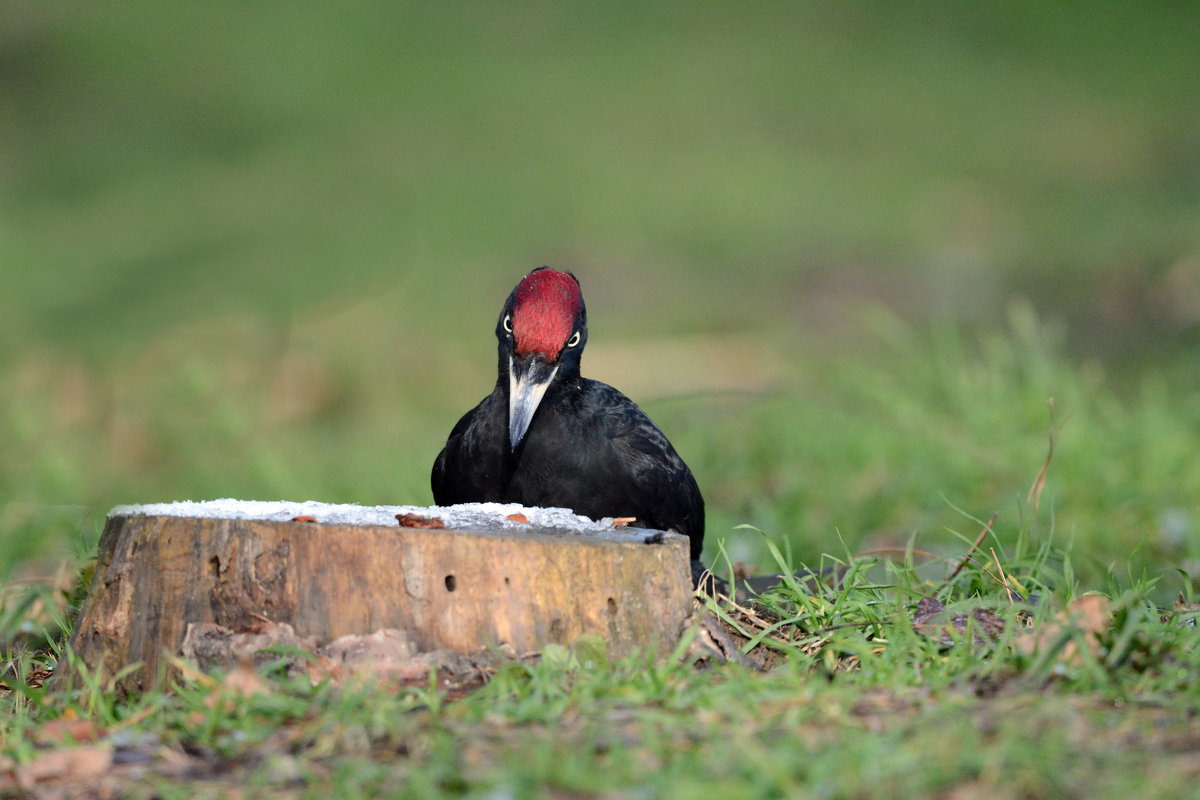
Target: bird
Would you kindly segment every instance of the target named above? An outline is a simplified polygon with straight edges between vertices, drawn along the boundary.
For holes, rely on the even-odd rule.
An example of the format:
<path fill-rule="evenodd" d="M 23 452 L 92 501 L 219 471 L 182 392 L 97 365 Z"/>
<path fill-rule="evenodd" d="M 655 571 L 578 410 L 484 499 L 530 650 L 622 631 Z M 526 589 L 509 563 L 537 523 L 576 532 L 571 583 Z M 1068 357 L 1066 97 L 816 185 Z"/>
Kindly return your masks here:
<path fill-rule="evenodd" d="M 631 399 L 608 384 L 581 376 L 581 357 L 588 339 L 587 315 L 580 283 L 573 273 L 541 266 L 525 275 L 509 295 L 497 320 L 498 378 L 491 393 L 458 420 L 433 465 L 430 483 L 437 506 L 474 502 L 510 502 L 532 507 L 561 507 L 593 519 L 628 517 L 639 527 L 681 533 L 689 539 L 694 581 L 705 571 L 700 561 L 704 535 L 704 500 L 694 476 L 665 435 Z"/>

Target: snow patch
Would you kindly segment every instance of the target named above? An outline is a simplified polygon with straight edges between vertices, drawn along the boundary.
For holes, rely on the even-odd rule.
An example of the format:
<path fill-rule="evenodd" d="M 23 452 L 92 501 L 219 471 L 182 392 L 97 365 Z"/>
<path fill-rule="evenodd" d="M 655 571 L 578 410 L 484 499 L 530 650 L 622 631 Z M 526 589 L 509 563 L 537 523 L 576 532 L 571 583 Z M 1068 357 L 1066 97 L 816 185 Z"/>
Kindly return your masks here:
<path fill-rule="evenodd" d="M 576 531 L 611 531 L 614 527 L 612 517 L 596 521 L 562 508 L 527 507 L 514 503 L 469 503 L 450 506 L 363 506 L 355 504 L 331 504 L 313 501 L 297 502 L 220 499 L 207 501 L 183 501 L 168 503 L 116 506 L 108 512 L 109 517 L 138 515 L 288 521 L 298 517 L 310 517 L 325 524 L 398 526 L 396 515 L 407 514 L 441 518 L 447 528 L 489 531 L 535 528 Z M 527 521 L 517 521 L 507 518 L 521 514 Z"/>

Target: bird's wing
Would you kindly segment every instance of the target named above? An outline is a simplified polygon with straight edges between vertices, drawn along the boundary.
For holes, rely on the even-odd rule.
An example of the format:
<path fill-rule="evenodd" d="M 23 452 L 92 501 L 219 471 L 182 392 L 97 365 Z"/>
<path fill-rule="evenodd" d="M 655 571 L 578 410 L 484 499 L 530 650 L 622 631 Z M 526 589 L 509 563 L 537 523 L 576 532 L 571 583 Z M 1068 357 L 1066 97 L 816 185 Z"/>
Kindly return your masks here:
<path fill-rule="evenodd" d="M 431 473 L 431 486 L 435 503 L 439 505 L 449 505 L 480 499 L 471 496 L 463 482 L 468 477 L 472 459 L 471 453 L 473 440 L 478 435 L 473 429 L 479 416 L 480 408 L 488 401 L 486 399 L 462 416 L 452 429 L 445 445 L 436 458 Z"/>
<path fill-rule="evenodd" d="M 698 486 L 691 472 L 664 434 L 643 411 L 631 402 L 613 406 L 612 417 L 609 421 L 611 440 L 618 455 L 625 463 L 643 500 L 642 506 L 658 511 L 653 517 L 641 522 L 654 527 L 673 527 L 688 536 L 703 535 L 703 503 Z"/>

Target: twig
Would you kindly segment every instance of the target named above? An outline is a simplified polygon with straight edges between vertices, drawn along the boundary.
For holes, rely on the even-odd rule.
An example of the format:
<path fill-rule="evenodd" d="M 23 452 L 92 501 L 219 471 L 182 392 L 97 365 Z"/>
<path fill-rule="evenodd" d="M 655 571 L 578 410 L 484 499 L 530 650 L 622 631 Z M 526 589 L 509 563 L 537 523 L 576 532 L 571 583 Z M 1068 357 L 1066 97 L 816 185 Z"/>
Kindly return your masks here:
<path fill-rule="evenodd" d="M 1004 574 L 1004 568 L 1000 563 L 1000 558 L 996 553 L 996 547 L 990 547 L 992 563 L 996 564 L 996 571 L 1000 573 L 1000 585 L 1004 586 L 1004 591 L 1008 596 L 1008 602 L 1013 602 L 1013 590 L 1008 588 L 1008 576 Z"/>
<path fill-rule="evenodd" d="M 972 554 L 977 550 L 991 530 L 998 517 L 998 512 L 994 512 L 968 550 L 963 556 L 959 563 L 946 579 L 942 587 L 951 582 L 971 560 Z"/>
<path fill-rule="evenodd" d="M 983 564 L 968 556 L 968 562 L 972 564 L 999 585 L 1007 589 L 1004 580 L 997 576 L 985 566 Z M 945 585 L 944 583 L 942 589 Z"/>
<path fill-rule="evenodd" d="M 738 646 L 729 635 L 721 626 L 719 621 L 712 613 L 706 613 L 702 619 L 702 627 L 709 640 L 708 645 L 726 662 L 731 661 L 758 671 L 765 671 L 764 667 L 742 652 Z"/>
<path fill-rule="evenodd" d="M 1005 573 L 994 548 L 990 548 L 992 557 L 998 571 L 1001 577 L 1001 584 L 1006 591 L 1010 604 L 1014 601 L 1014 593 L 1009 584 L 1009 580 Z"/>

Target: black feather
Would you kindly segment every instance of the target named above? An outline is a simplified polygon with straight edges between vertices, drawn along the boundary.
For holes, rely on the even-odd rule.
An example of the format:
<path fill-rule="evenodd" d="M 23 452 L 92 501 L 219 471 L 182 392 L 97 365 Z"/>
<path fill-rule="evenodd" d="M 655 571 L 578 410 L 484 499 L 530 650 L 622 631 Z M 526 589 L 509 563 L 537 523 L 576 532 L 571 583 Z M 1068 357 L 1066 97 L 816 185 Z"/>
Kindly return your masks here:
<path fill-rule="evenodd" d="M 575 328 L 581 335 L 577 346 L 563 349 L 556 362 L 559 369 L 536 410 L 524 438 L 512 449 L 508 439 L 509 359 L 513 354 L 513 341 L 503 324 L 513 305 L 514 291 L 503 309 L 497 329 L 499 344 L 499 375 L 494 391 L 458 421 L 434 464 L 431 481 L 435 502 L 441 505 L 469 502 L 515 502 L 530 506 L 565 507 L 590 518 L 635 517 L 637 526 L 677 532 L 689 537 L 692 561 L 698 562 L 704 537 L 704 501 L 693 475 L 664 434 L 634 402 L 610 385 L 580 377 L 579 363 L 586 337 L 586 315 L 581 302 Z"/>

